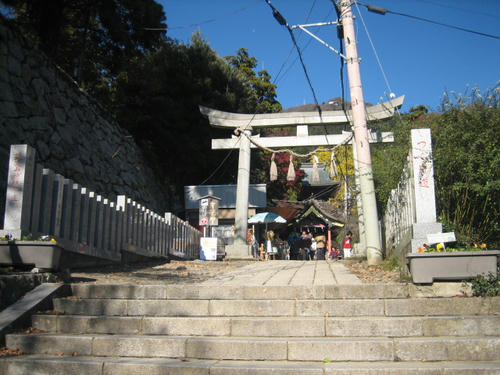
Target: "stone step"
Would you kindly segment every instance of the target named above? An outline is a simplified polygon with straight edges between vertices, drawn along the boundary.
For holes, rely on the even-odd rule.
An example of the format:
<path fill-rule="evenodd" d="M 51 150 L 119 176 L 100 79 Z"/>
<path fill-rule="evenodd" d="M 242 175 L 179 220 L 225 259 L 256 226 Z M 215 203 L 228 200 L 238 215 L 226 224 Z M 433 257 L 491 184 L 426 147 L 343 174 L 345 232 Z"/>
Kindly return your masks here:
<path fill-rule="evenodd" d="M 33 355 L 34 356 L 11 357 L 0 360 L 0 373 L 14 375 L 34 374 L 41 375 L 65 375 L 69 374 L 90 375 L 109 375 L 113 374 L 128 375 L 146 374 L 153 375 L 165 374 L 190 375 L 261 375 L 267 374 L 280 375 L 419 375 L 491 375 L 500 373 L 500 362 L 436 362 L 430 363 L 398 362 L 360 363 L 345 362 L 327 363 L 295 362 L 229 361 L 167 359 L 163 358 L 108 358 L 72 356 L 66 357 L 45 357 Z"/>
<path fill-rule="evenodd" d="M 500 316 L 428 317 L 359 317 L 343 318 L 321 317 L 284 317 L 280 318 L 268 317 L 142 317 L 95 316 L 75 315 L 33 315 L 32 326 L 43 331 L 55 333 L 112 334 L 128 334 L 198 336 L 229 336 L 294 337 L 371 337 L 375 336 L 386 337 L 478 336 L 500 336 Z"/>
<path fill-rule="evenodd" d="M 214 299 L 221 300 L 268 299 L 290 300 L 297 299 L 343 299 L 406 298 L 413 296 L 428 296 L 428 294 L 418 290 L 412 285 L 406 284 L 378 284 L 311 286 L 300 285 L 292 286 L 236 286 L 176 285 L 148 285 L 126 284 L 87 284 L 80 283 L 71 285 L 73 295 L 85 298 L 139 299 L 198 299 L 207 300 Z"/>
<path fill-rule="evenodd" d="M 465 293 L 470 295 L 470 289 L 464 287 L 459 283 L 448 283 L 442 282 L 431 285 L 397 284 L 385 284 L 321 285 L 308 286 L 304 285 L 254 285 L 250 286 L 232 285 L 164 285 L 112 284 L 89 284 L 79 283 L 71 285 L 73 295 L 88 298 L 162 299 L 293 299 L 297 298 L 306 299 L 344 299 L 403 298 L 442 297 L 454 297 Z"/>
<path fill-rule="evenodd" d="M 500 310 L 500 297 L 488 298 L 419 298 L 397 299 L 342 299 L 338 300 L 326 299 L 300 299 L 280 300 L 276 299 L 262 300 L 253 299 L 247 300 L 234 299 L 230 300 L 178 299 L 171 300 L 165 299 L 103 299 L 79 298 L 72 297 L 54 300 L 54 309 L 73 315 L 151 316 L 321 316 L 339 317 L 376 316 L 445 316 L 496 315 Z"/>
<path fill-rule="evenodd" d="M 398 338 L 310 338 L 224 337 L 194 337 L 151 335 L 83 335 L 61 334 L 12 334 L 6 336 L 6 343 L 8 348 L 17 348 L 29 354 L 70 355 L 108 357 L 182 358 L 208 359 L 213 360 L 290 361 L 340 362 L 349 361 L 393 361 L 397 362 L 420 361 L 497 361 L 500 350 L 500 337 L 466 337 Z"/>

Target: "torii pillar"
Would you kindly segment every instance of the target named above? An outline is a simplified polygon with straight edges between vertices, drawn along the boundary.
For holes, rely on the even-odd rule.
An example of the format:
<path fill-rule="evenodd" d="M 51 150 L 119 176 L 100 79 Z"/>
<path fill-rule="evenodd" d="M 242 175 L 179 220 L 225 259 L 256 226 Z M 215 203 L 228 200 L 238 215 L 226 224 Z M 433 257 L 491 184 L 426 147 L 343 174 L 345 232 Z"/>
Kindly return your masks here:
<path fill-rule="evenodd" d="M 235 236 L 233 245 L 226 246 L 226 259 L 234 260 L 241 259 L 252 259 L 251 249 L 246 242 L 246 238 L 248 215 L 248 205 L 250 170 L 250 156 L 251 148 L 257 148 L 249 140 L 252 128 L 259 127 L 297 127 L 297 136 L 267 137 L 252 136 L 260 145 L 271 148 L 314 146 L 331 147 L 337 145 L 347 143 L 352 136 L 352 132 L 342 132 L 342 134 L 316 135 L 309 135 L 307 125 L 325 124 L 325 125 L 350 123 L 351 117 L 350 111 L 296 112 L 261 114 L 241 114 L 225 112 L 201 106 L 199 111 L 208 118 L 211 126 L 235 130 L 239 132 L 238 136 L 227 139 L 212 139 L 212 149 L 230 149 L 239 148 L 239 154 L 235 222 Z M 404 95 L 389 101 L 366 109 L 368 120 L 375 120 L 384 119 L 392 116 L 395 109 L 401 107 L 404 100 Z M 370 133 L 369 142 L 393 142 L 393 135 L 390 131 L 382 133 Z"/>
<path fill-rule="evenodd" d="M 226 259 L 253 259 L 250 246 L 247 243 L 246 239 L 248 215 L 249 190 L 251 150 L 250 140 L 241 132 L 239 135 L 239 153 L 236 196 L 235 229 L 234 243 L 226 247 Z M 251 128 L 243 131 L 249 136 L 251 136 Z"/>

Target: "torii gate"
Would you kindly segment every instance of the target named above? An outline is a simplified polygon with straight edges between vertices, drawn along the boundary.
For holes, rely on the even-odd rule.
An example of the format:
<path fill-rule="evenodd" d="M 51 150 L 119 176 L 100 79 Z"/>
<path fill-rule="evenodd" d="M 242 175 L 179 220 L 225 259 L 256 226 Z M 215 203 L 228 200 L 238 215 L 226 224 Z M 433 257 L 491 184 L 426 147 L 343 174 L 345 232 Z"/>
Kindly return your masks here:
<path fill-rule="evenodd" d="M 345 143 L 352 137 L 352 132 L 342 132 L 342 134 L 318 135 L 308 135 L 308 125 L 316 125 L 343 124 L 350 123 L 352 116 L 351 111 L 296 112 L 261 114 L 241 114 L 225 112 L 201 106 L 200 111 L 203 115 L 207 116 L 211 126 L 229 129 L 239 130 L 239 136 L 226 139 L 212 139 L 212 149 L 232 149 L 239 148 L 235 222 L 235 237 L 233 245 L 226 247 L 226 258 L 231 259 L 252 259 L 251 251 L 246 242 L 246 238 L 248 214 L 248 199 L 250 168 L 250 149 L 257 147 L 251 143 L 247 135 L 263 146 L 268 147 L 333 146 Z M 391 117 L 396 109 L 401 107 L 404 100 L 404 95 L 389 101 L 367 108 L 367 120 L 378 120 Z M 297 126 L 297 136 L 266 137 L 252 136 L 252 129 L 262 127 L 290 127 Z M 369 132 L 369 142 L 393 142 L 393 132 L 375 133 Z"/>

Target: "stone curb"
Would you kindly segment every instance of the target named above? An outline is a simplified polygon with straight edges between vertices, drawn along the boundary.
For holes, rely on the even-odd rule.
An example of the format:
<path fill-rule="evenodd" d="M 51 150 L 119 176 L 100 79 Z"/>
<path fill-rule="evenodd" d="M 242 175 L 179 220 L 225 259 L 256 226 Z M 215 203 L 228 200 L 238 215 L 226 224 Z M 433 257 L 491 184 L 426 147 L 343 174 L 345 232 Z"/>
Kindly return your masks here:
<path fill-rule="evenodd" d="M 11 375 L 22 375 L 30 373 L 58 375 L 77 374 L 86 375 L 135 374 L 149 374 L 153 375 L 171 373 L 182 375 L 248 375 L 252 374 L 299 375 L 305 374 L 312 375 L 368 375 L 376 373 L 380 375 L 440 375 L 444 374 L 465 375 L 475 374 L 488 375 L 495 373 L 500 370 L 500 363 L 474 361 L 468 362 L 401 363 L 393 362 L 369 363 L 365 362 L 357 363 L 342 362 L 334 363 L 287 362 L 277 361 L 269 363 L 259 361 L 221 361 L 199 360 L 147 359 L 142 358 L 112 359 L 106 359 L 94 357 L 56 357 L 24 356 L 19 358 L 13 357 L 0 360 L 0 372 Z"/>

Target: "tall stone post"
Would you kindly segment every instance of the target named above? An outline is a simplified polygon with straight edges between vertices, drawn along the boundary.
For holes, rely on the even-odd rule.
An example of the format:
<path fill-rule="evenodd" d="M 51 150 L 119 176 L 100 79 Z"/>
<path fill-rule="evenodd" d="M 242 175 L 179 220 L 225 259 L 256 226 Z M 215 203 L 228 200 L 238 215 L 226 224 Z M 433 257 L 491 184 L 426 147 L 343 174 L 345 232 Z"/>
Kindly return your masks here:
<path fill-rule="evenodd" d="M 344 32 L 344 38 L 347 60 L 347 65 L 352 108 L 353 122 L 353 126 L 359 169 L 359 176 L 361 196 L 365 226 L 367 257 L 368 264 L 372 265 L 380 263 L 382 259 L 380 228 L 379 227 L 370 151 L 369 136 L 367 126 L 366 114 L 357 49 L 352 11 L 351 8 L 351 1 L 344 0 L 340 0 L 339 4 L 341 11 L 341 20 Z"/>
<path fill-rule="evenodd" d="M 411 154 L 411 161 L 412 165 L 410 178 L 413 189 L 412 195 L 414 211 L 412 220 L 413 224 L 412 246 L 412 252 L 417 252 L 419 248 L 427 241 L 427 234 L 437 233 L 441 233 L 442 229 L 442 224 L 436 221 L 436 206 L 433 161 L 431 137 L 431 133 L 430 129 L 411 129 L 411 141 L 412 145 Z"/>
<path fill-rule="evenodd" d="M 250 160 L 251 152 L 250 141 L 245 134 L 240 133 L 239 138 L 239 155 L 236 198 L 235 226 L 234 239 L 234 243 L 226 247 L 226 259 L 249 259 L 253 258 L 250 251 L 250 247 L 246 241 L 246 237 L 248 217 L 249 191 L 250 169 Z M 251 129 L 243 131 L 249 136 L 251 136 Z"/>
<path fill-rule="evenodd" d="M 35 164 L 35 150 L 28 145 L 11 145 L 5 207 L 4 224 L 4 230 L 0 231 L 0 235 L 9 234 L 18 239 L 30 233 L 30 223 L 32 199 L 32 194 Z"/>

